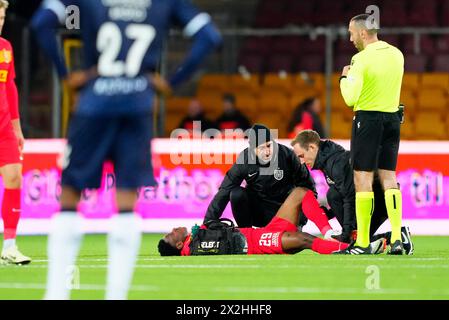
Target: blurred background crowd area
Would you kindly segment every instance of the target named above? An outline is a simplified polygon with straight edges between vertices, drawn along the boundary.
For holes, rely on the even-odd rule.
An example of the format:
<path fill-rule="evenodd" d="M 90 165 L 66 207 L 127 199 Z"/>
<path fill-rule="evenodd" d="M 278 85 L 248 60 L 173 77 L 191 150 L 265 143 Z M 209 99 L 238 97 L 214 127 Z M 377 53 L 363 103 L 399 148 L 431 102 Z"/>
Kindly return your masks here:
<path fill-rule="evenodd" d="M 364 13 L 369 5 L 377 5 L 380 10 L 380 38 L 400 48 L 405 55 L 405 72 L 401 97 L 401 101 L 405 106 L 406 119 L 401 132 L 403 139 L 418 140 L 426 139 L 449 140 L 449 7 L 449 0 L 385 0 L 381 1 L 319 0 L 192 0 L 200 9 L 208 12 L 223 33 L 224 43 L 221 49 L 207 60 L 197 75 L 176 91 L 174 96 L 159 104 L 158 113 L 158 136 L 168 136 L 173 129 L 186 126 L 186 120 L 201 118 L 206 127 L 229 128 L 236 125 L 243 128 L 257 122 L 278 129 L 280 138 L 287 138 L 297 130 L 312 126 L 327 137 L 345 139 L 350 137 L 352 116 L 352 110 L 346 106 L 340 94 L 338 81 L 342 67 L 349 64 L 356 51 L 346 31 L 349 19 L 357 14 Z M 27 27 L 30 17 L 41 1 L 37 0 L 12 0 L 3 36 L 11 40 L 14 46 L 19 89 L 21 93 L 21 109 L 25 132 L 28 137 L 41 138 L 64 134 L 63 130 L 53 130 L 61 115 L 55 119 L 55 80 L 49 63 L 39 52 Z M 190 47 L 190 42 L 179 32 L 173 32 L 161 61 L 162 74 L 171 74 L 182 60 Z"/>

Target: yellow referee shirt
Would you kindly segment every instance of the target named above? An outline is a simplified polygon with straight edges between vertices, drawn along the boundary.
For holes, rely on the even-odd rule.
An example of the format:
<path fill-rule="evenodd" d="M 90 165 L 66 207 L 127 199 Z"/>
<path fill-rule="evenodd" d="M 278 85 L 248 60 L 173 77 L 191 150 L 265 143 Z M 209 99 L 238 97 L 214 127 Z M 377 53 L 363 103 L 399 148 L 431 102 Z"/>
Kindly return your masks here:
<path fill-rule="evenodd" d="M 350 69 L 346 78 L 341 78 L 340 85 L 341 93 L 347 105 L 354 108 L 354 112 L 361 110 L 366 111 L 394 112 L 398 111 L 401 87 L 404 70 L 404 58 L 402 52 L 395 47 L 383 41 L 377 41 L 366 46 L 366 48 L 352 57 Z"/>

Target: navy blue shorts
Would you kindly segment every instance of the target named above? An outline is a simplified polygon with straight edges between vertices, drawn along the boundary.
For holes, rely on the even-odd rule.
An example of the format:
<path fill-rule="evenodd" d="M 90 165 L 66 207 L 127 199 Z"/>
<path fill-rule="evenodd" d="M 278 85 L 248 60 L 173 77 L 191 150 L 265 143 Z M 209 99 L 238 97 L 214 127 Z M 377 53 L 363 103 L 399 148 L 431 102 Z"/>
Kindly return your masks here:
<path fill-rule="evenodd" d="M 116 187 L 120 189 L 132 189 L 144 186 L 152 186 L 156 185 L 153 174 L 151 159 L 152 117 L 150 113 L 117 117 L 106 117 L 75 115 L 69 125 L 67 149 L 64 156 L 64 162 L 62 176 L 62 185 L 72 187 L 78 190 L 87 189 L 100 188 L 104 162 L 108 160 L 113 161 L 116 178 Z"/>

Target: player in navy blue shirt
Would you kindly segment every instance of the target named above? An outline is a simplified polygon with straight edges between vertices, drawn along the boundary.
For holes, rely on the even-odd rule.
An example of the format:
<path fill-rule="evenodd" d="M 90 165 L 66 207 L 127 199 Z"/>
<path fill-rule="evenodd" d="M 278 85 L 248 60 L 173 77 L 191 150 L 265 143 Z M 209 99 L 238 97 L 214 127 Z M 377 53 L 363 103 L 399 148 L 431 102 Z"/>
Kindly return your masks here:
<path fill-rule="evenodd" d="M 69 86 L 80 90 L 75 113 L 69 126 L 67 147 L 62 176 L 61 214 L 54 220 L 54 229 L 49 238 L 49 269 L 46 299 L 68 299 L 70 292 L 66 285 L 67 267 L 74 264 L 81 240 L 80 220 L 76 213 L 81 191 L 86 188 L 100 188 L 104 160 L 113 160 L 116 176 L 118 216 L 113 219 L 108 240 L 109 261 L 106 299 L 125 299 L 130 285 L 135 261 L 140 245 L 141 235 L 136 217 L 133 212 L 137 197 L 136 188 L 155 185 L 151 163 L 150 143 L 152 135 L 152 103 L 156 90 L 167 92 L 190 77 L 207 55 L 221 44 L 221 36 L 211 21 L 210 16 L 197 10 L 188 0 L 45 0 L 32 19 L 32 26 L 39 44 L 54 63 L 60 76 Z M 83 43 L 84 69 L 70 75 L 57 43 L 56 33 L 58 28 L 65 23 L 70 14 L 80 12 L 80 26 Z M 154 74 L 162 53 L 163 42 L 167 39 L 169 30 L 173 26 L 182 27 L 185 35 L 193 38 L 193 45 L 185 60 L 167 82 Z"/>

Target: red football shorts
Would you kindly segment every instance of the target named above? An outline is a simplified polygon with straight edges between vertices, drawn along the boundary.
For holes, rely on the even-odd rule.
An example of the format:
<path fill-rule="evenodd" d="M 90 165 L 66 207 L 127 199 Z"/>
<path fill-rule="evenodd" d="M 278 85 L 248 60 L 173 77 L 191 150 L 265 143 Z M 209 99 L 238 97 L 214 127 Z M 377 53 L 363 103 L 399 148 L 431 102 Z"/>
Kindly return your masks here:
<path fill-rule="evenodd" d="M 266 227 L 260 228 L 242 228 L 238 230 L 246 237 L 248 245 L 248 254 L 285 254 L 282 248 L 282 243 L 281 239 L 284 232 L 294 232 L 298 231 L 297 226 L 286 220 L 275 216 Z"/>
<path fill-rule="evenodd" d="M 14 132 L 11 124 L 1 130 L 0 135 L 0 167 L 8 164 L 12 164 L 21 163 L 19 148 L 18 141 Z"/>

